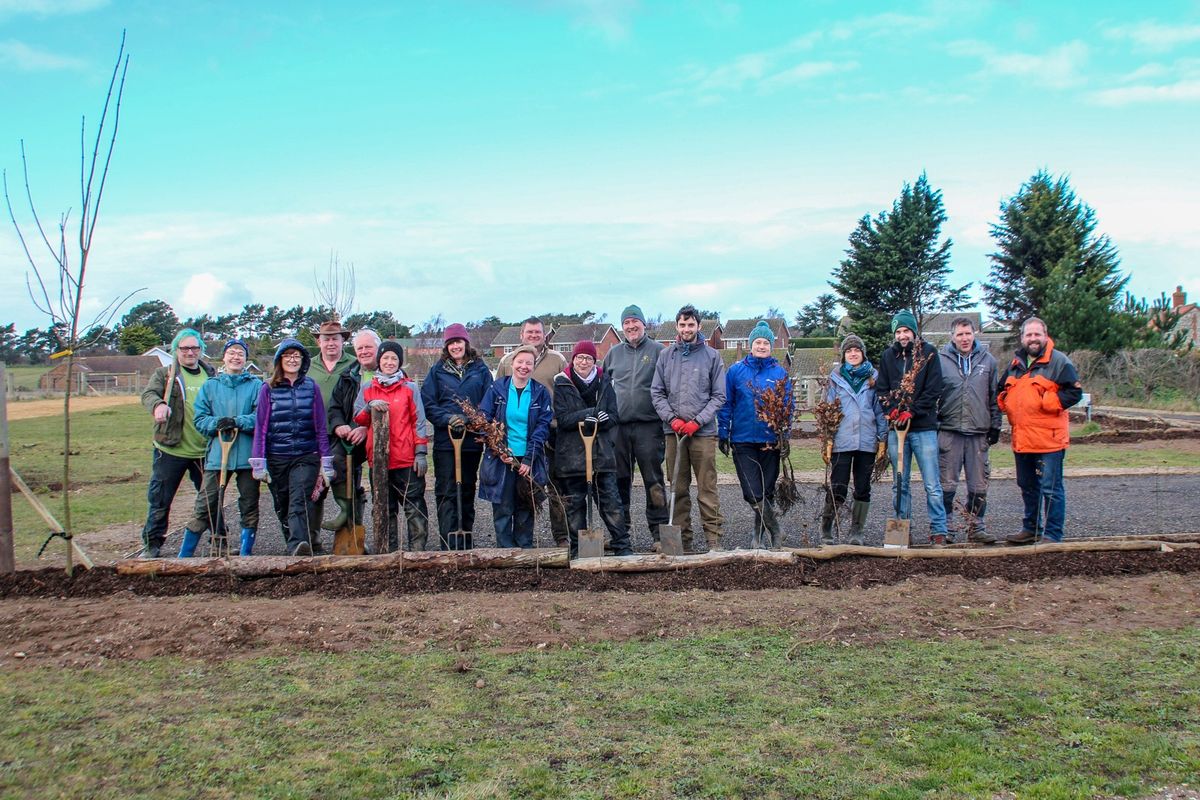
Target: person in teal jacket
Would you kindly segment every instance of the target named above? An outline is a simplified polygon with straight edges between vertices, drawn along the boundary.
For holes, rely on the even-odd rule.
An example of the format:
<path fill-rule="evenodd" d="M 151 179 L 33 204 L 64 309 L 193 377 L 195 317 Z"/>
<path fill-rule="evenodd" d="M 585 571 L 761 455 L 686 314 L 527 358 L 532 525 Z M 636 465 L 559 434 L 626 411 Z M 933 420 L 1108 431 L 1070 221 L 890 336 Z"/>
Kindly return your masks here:
<path fill-rule="evenodd" d="M 256 418 L 256 407 L 262 380 L 246 372 L 248 348 L 244 340 L 233 338 L 224 345 L 223 370 L 204 384 L 195 405 L 195 428 L 208 439 L 202 487 L 197 496 L 192 519 L 185 529 L 179 557 L 192 557 L 204 530 L 214 531 L 213 553 L 224 553 L 227 548 L 216 533 L 224 530 L 220 500 L 221 439 L 233 441 L 226 465 L 226 485 L 232 477 L 237 483 L 241 524 L 240 555 L 251 556 L 258 524 L 259 482 L 253 478 L 249 462 Z"/>

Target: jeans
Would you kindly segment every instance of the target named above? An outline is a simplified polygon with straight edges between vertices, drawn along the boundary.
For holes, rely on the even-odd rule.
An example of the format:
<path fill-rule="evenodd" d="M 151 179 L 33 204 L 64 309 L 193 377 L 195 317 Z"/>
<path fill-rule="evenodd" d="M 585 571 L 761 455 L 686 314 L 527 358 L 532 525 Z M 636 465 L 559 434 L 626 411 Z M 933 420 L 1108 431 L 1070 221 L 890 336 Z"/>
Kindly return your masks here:
<path fill-rule="evenodd" d="M 497 546 L 501 548 L 518 547 L 528 549 L 533 548 L 533 532 L 534 520 L 533 509 L 526 492 L 520 491 L 519 483 L 528 481 L 528 478 L 518 476 L 514 470 L 505 468 L 501 502 L 493 503 L 493 515 Z"/>
<path fill-rule="evenodd" d="M 142 535 L 143 545 L 161 547 L 166 538 L 170 509 L 184 475 L 188 475 L 199 493 L 203 478 L 202 459 L 181 458 L 153 448 L 151 475 L 147 490 L 148 512 Z"/>
<path fill-rule="evenodd" d="M 911 519 L 911 504 L 910 481 L 913 455 L 915 456 L 924 486 L 931 534 L 947 534 L 947 525 L 940 479 L 938 453 L 938 434 L 936 430 L 909 432 L 906 438 L 902 470 L 898 468 L 898 460 L 902 455 L 898 453 L 896 432 L 892 429 L 889 433 L 888 450 L 894 476 L 894 500 L 893 507 L 898 519 Z"/>
<path fill-rule="evenodd" d="M 1024 510 L 1022 526 L 1024 531 L 1039 533 L 1041 510 L 1045 503 L 1045 525 L 1043 533 L 1045 538 L 1057 542 L 1062 541 L 1064 533 L 1066 498 L 1063 477 L 1065 450 L 1047 453 L 1014 453 L 1017 481 L 1023 498 Z"/>

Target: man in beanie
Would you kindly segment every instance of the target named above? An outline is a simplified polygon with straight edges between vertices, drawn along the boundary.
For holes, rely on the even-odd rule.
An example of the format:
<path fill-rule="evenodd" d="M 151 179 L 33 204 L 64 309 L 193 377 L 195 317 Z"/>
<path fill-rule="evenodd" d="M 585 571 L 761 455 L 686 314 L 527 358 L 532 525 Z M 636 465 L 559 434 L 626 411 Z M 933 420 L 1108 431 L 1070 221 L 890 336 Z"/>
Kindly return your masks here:
<path fill-rule="evenodd" d="M 555 379 L 556 388 L 554 413 L 558 426 L 555 468 L 564 491 L 568 512 L 570 556 L 574 559 L 578 550 L 578 531 L 587 528 L 587 506 L 589 489 L 610 537 L 615 555 L 632 555 L 628 531 L 616 486 L 612 435 L 620 417 L 611 380 L 607 373 L 596 365 L 597 349 L 592 341 L 580 341 L 574 346 L 570 362 Z M 583 434 L 595 435 L 592 451 L 592 486 L 588 486 L 586 455 Z"/>
<path fill-rule="evenodd" d="M 645 513 L 654 546 L 658 550 L 659 525 L 667 523 L 668 507 L 662 466 L 665 453 L 665 439 L 662 425 L 651 398 L 651 388 L 658 359 L 665 347 L 647 335 L 645 316 L 638 305 L 629 305 L 621 314 L 624 341 L 611 348 L 604 358 L 603 371 L 612 381 L 620 420 L 613 428 L 616 479 L 625 528 L 631 527 L 631 491 L 634 465 L 640 472 L 645 489 Z"/>
<path fill-rule="evenodd" d="M 172 362 L 155 370 L 141 396 L 142 405 L 153 417 L 154 423 L 152 468 L 147 494 L 148 512 L 142 534 L 144 558 L 158 558 L 166 537 L 170 508 L 184 475 L 188 475 L 197 490 L 201 489 L 203 474 L 202 462 L 208 445 L 208 438 L 196 430 L 194 421 L 195 404 L 203 385 L 215 372 L 214 368 L 201 358 L 203 347 L 200 333 L 185 327 L 174 338 L 171 344 Z"/>
<path fill-rule="evenodd" d="M 888 450 L 893 469 L 894 510 L 897 518 L 907 519 L 911 517 L 910 483 L 912 459 L 915 455 L 924 486 L 930 526 L 930 542 L 935 546 L 945 546 L 948 535 L 939 474 L 937 424 L 937 410 L 943 386 L 940 362 L 935 348 L 917 336 L 917 321 L 913 313 L 902 309 L 890 322 L 895 342 L 884 351 L 877 366 L 876 393 L 890 424 Z M 905 453 L 898 453 L 896 427 L 908 427 Z M 905 377 L 911 372 L 917 373 L 906 382 Z"/>
<path fill-rule="evenodd" d="M 344 347 L 352 333 L 344 327 L 335 315 L 334 319 L 321 323 L 316 333 L 316 338 L 319 351 L 318 358 L 313 361 L 307 374 L 318 384 L 326 410 L 332 405 L 332 394 L 341 374 L 355 362 L 355 357 Z M 314 554 L 319 555 L 324 552 L 320 542 L 320 523 L 324 516 L 325 501 L 330 491 L 330 486 L 325 486 L 312 506 L 313 517 L 310 521 L 309 530 Z M 335 455 L 341 458 L 345 454 L 335 451 Z"/>
<path fill-rule="evenodd" d="M 1063 474 L 1065 454 L 1070 439 L 1068 409 L 1081 400 L 1082 389 L 1075 366 L 1066 355 L 1056 349 L 1044 321 L 1031 316 L 1021 326 L 1021 344 L 1007 368 L 1000 376 L 998 404 L 1010 421 L 1017 480 L 1023 498 L 1024 512 L 1021 532 L 1007 537 L 1009 544 L 1032 544 L 1039 539 L 1060 542 L 1064 534 L 1066 501 Z"/>
<path fill-rule="evenodd" d="M 224 346 L 222 370 L 203 385 L 195 405 L 194 423 L 198 431 L 209 439 L 202 490 L 197 495 L 192 519 L 185 528 L 179 557 L 192 557 L 205 529 L 214 532 L 214 553 L 225 553 L 217 533 L 225 528 L 220 500 L 224 489 L 219 480 L 222 467 L 226 472 L 226 484 L 231 480 L 236 481 L 241 525 L 240 556 L 252 555 L 257 530 L 260 483 L 254 479 L 250 465 L 258 397 L 263 381 L 246 371 L 248 347 L 244 339 L 232 338 Z M 223 465 L 221 439 L 233 442 Z"/>
<path fill-rule="evenodd" d="M 536 317 L 529 317 L 522 323 L 520 335 L 522 344 L 532 347 L 535 352 L 534 370 L 530 377 L 548 390 L 552 401 L 555 390 L 554 380 L 567 364 L 562 354 L 547 346 L 543 321 Z M 552 535 L 557 547 L 566 546 L 568 541 L 568 526 L 562 488 L 557 481 L 554 468 L 556 428 L 552 426 L 549 438 L 543 446 L 548 465 L 550 481 L 547 485 L 548 507 Z M 504 356 L 499 363 L 495 375 L 495 379 L 512 376 L 512 359 L 516 352 Z"/>
<path fill-rule="evenodd" d="M 679 525 L 684 543 L 691 537 L 690 473 L 695 473 L 702 522 L 708 549 L 721 549 L 721 519 L 716 475 L 717 429 L 717 412 L 726 401 L 725 368 L 721 355 L 707 344 L 700 330 L 699 312 L 690 304 L 680 309 L 676 318 L 677 340 L 663 350 L 657 363 L 651 387 L 652 401 L 667 436 L 667 468 L 680 479 L 671 486 L 674 496 L 674 524 Z"/>
<path fill-rule="evenodd" d="M 985 531 L 985 516 L 990 473 L 989 447 L 999 442 L 1001 413 L 997 403 L 998 365 L 985 343 L 976 340 L 974 324 L 970 318 L 961 316 L 951 322 L 951 339 L 939 353 L 943 384 L 938 416 L 939 428 L 940 479 L 943 491 L 943 502 L 949 526 L 955 514 L 954 501 L 959 474 L 965 470 L 967 492 L 964 507 L 964 528 L 967 541 L 994 544 L 996 539 Z"/>

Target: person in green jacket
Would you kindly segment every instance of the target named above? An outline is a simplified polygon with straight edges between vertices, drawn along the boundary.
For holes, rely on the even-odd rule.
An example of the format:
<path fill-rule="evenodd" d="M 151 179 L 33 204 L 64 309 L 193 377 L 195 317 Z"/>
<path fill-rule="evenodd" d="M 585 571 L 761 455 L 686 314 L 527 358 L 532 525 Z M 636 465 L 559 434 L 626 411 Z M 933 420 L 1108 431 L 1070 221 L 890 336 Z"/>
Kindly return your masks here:
<path fill-rule="evenodd" d="M 172 363 L 154 371 L 141 397 L 142 406 L 153 416 L 154 426 L 151 474 L 147 492 L 148 510 L 143 532 L 143 558 L 158 558 L 166 537 L 171 506 L 185 473 L 199 492 L 203 475 L 202 463 L 208 444 L 207 438 L 196 430 L 194 423 L 194 407 L 202 387 L 215 370 L 201 358 L 203 347 L 200 333 L 185 327 L 174 338 L 171 344 Z"/>
<path fill-rule="evenodd" d="M 220 534 L 225 528 L 220 500 L 221 440 L 233 441 L 225 466 L 227 484 L 232 477 L 236 482 L 242 530 L 239 555 L 251 556 L 258 523 L 259 482 L 253 478 L 249 462 L 252 446 L 257 400 L 262 380 L 246 372 L 248 346 L 242 339 L 233 338 L 224 345 L 223 370 L 205 383 L 195 404 L 195 428 L 208 439 L 203 486 L 197 495 L 192 519 L 185 528 L 179 557 L 192 557 L 204 530 L 213 530 L 213 553 L 224 553 L 226 548 Z"/>
<path fill-rule="evenodd" d="M 313 360 L 307 374 L 317 383 L 326 409 L 330 407 L 333 392 L 343 372 L 356 362 L 355 355 L 344 347 L 351 334 L 336 317 L 321 324 L 315 334 L 320 356 Z M 320 541 L 321 522 L 324 517 L 325 501 L 331 489 L 327 485 L 310 508 L 312 515 L 309 522 L 310 544 L 316 556 L 325 552 Z M 334 485 L 336 498 L 345 495 L 345 485 L 340 480 Z"/>

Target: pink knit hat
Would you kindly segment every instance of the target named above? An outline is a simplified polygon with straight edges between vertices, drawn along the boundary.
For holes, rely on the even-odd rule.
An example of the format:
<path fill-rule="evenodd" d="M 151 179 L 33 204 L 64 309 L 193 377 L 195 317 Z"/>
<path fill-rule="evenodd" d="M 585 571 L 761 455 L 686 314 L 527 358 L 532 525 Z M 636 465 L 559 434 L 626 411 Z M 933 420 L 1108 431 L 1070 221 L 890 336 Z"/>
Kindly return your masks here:
<path fill-rule="evenodd" d="M 460 323 L 452 323 L 445 328 L 443 338 L 445 344 L 455 339 L 462 339 L 470 343 L 468 331 L 464 325 Z"/>
<path fill-rule="evenodd" d="M 597 359 L 597 351 L 593 342 L 588 340 L 580 340 L 574 347 L 571 354 L 572 359 L 578 355 L 590 355 L 593 359 Z"/>

